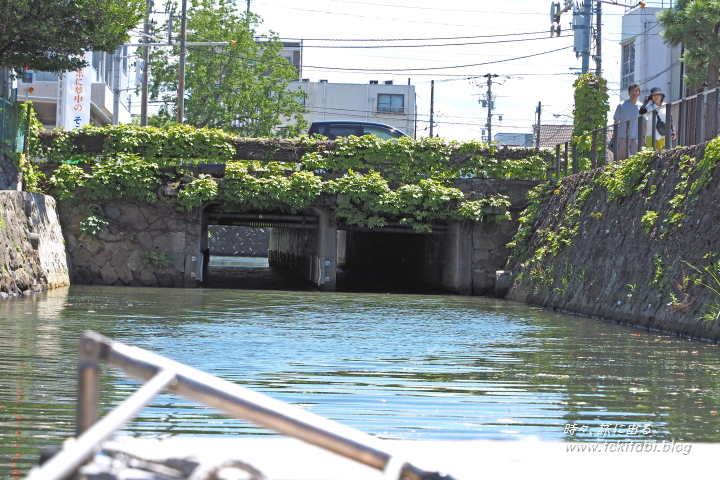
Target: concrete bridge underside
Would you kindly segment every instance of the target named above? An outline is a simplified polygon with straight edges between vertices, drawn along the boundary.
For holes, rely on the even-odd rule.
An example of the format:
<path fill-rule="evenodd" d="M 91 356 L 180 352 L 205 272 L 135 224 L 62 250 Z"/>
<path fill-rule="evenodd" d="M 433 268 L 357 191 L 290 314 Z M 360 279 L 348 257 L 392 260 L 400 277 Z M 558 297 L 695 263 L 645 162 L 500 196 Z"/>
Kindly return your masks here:
<path fill-rule="evenodd" d="M 419 283 L 462 295 L 485 293 L 473 288 L 473 226 L 467 222 L 433 226 L 433 233 L 417 233 L 410 227 L 396 223 L 380 228 L 366 228 L 334 224 L 331 219 L 330 210 L 323 207 L 313 208 L 314 215 L 291 215 L 236 213 L 223 212 L 220 205 L 209 205 L 204 209 L 200 236 L 203 262 L 202 274 L 197 277 L 200 284 L 206 273 L 210 251 L 207 231 L 210 225 L 229 225 L 251 227 L 271 227 L 267 261 L 273 269 L 286 275 L 314 285 L 321 291 L 335 291 L 338 285 L 338 273 L 352 275 L 355 280 L 392 279 L 397 282 Z M 498 265 L 492 265 L 485 271 L 494 273 Z"/>

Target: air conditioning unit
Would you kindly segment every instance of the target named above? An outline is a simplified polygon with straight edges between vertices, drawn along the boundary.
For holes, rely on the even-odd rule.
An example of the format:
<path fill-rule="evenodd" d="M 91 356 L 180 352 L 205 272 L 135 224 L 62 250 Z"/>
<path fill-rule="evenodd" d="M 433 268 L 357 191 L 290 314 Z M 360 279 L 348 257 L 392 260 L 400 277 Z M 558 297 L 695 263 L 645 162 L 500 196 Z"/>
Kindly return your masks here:
<path fill-rule="evenodd" d="M 370 80 L 369 83 L 372 84 L 379 84 L 379 81 L 377 80 Z"/>
<path fill-rule="evenodd" d="M 391 85 L 393 84 L 393 80 L 388 80 L 384 82 L 386 85 Z"/>
<path fill-rule="evenodd" d="M 301 79 L 301 82 L 305 82 L 306 83 L 310 82 L 310 79 L 306 78 Z"/>
<path fill-rule="evenodd" d="M 318 81 L 321 83 L 328 83 L 328 80 L 326 79 L 322 79 Z"/>

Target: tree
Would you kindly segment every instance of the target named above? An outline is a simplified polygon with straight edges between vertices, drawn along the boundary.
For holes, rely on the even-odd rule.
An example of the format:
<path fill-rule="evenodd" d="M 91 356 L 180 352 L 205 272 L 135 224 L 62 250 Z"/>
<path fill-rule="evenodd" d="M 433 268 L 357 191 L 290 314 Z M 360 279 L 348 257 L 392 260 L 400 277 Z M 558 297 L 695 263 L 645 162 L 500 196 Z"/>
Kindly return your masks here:
<path fill-rule="evenodd" d="M 677 0 L 675 6 L 670 9 L 662 10 L 656 15 L 664 30 L 662 34 L 668 44 L 674 46 L 681 45 L 685 48 L 682 58 L 686 68 L 685 80 L 688 88 L 699 91 L 706 87 L 710 89 L 718 86 L 720 72 L 720 0 Z"/>
<path fill-rule="evenodd" d="M 77 57 L 88 51 L 113 51 L 129 38 L 128 31 L 136 26 L 145 14 L 147 0 L 75 0 L 71 1 L 49 0 L 0 0 L 0 67 L 8 67 L 17 71 L 27 67 L 37 70 L 56 72 L 76 70 L 87 65 Z"/>
<path fill-rule="evenodd" d="M 302 110 L 302 91 L 288 91 L 288 84 L 298 76 L 296 68 L 278 54 L 283 45 L 274 34 L 257 42 L 254 31 L 260 20 L 256 15 L 241 13 L 233 2 L 228 0 L 195 0 L 188 10 L 187 42 L 232 42 L 226 46 L 188 46 L 186 61 L 184 116 L 186 123 L 199 127 L 220 128 L 246 137 L 297 136 L 307 126 L 300 114 Z M 176 115 L 176 105 L 179 63 L 179 45 L 152 52 L 150 60 L 150 95 L 152 100 L 165 102 L 159 117 L 169 118 Z M 284 118 L 294 122 L 292 126 L 280 127 Z M 179 22 L 175 22 L 174 38 L 179 38 Z"/>

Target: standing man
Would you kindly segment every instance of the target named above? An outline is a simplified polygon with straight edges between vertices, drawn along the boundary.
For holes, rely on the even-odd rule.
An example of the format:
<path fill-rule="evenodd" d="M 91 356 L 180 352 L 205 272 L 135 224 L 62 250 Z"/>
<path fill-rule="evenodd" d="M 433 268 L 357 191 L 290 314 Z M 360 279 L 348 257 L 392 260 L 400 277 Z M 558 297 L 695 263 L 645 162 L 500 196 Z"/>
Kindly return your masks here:
<path fill-rule="evenodd" d="M 638 131 L 638 121 L 640 104 L 637 102 L 640 95 L 640 87 L 636 84 L 631 84 L 628 88 L 629 99 L 617 106 L 614 116 L 615 124 L 619 124 L 616 142 L 618 147 L 616 160 L 622 160 L 637 153 L 639 148 Z"/>

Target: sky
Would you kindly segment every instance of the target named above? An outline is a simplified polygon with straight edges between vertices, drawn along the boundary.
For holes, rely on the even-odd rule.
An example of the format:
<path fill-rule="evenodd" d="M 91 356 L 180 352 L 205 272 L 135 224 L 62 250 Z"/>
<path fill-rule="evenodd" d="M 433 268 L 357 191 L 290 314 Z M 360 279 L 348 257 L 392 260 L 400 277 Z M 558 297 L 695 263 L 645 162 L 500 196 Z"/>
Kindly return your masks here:
<path fill-rule="evenodd" d="M 543 124 L 571 124 L 573 111 L 572 84 L 582 64 L 572 50 L 571 11 L 561 16 L 562 35 L 550 38 L 550 0 L 445 1 L 413 0 L 316 0 L 305 2 L 294 0 L 251 0 L 250 9 L 263 19 L 258 33 L 274 32 L 282 39 L 295 41 L 303 39 L 303 77 L 315 81 L 326 78 L 329 82 L 365 84 L 373 80 L 415 85 L 418 105 L 418 136 L 427 136 L 429 132 L 430 94 L 431 81 L 435 80 L 434 103 L 435 134 L 453 140 L 479 139 L 487 121 L 487 111 L 479 102 L 487 90 L 486 74 L 498 75 L 493 81 L 492 94 L 497 95 L 493 119 L 492 133 L 532 133 L 538 101 L 542 104 L 541 120 Z M 608 80 L 611 107 L 619 101 L 621 17 L 625 11 L 624 7 L 604 3 L 602 28 L 603 76 Z M 239 8 L 247 8 L 246 0 L 238 0 Z M 645 2 L 650 6 L 660 6 L 662 2 Z M 593 72 L 596 64 L 591 60 L 590 68 Z M 359 39 L 377 39 L 372 42 Z"/>

